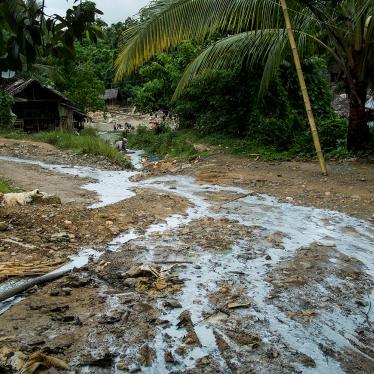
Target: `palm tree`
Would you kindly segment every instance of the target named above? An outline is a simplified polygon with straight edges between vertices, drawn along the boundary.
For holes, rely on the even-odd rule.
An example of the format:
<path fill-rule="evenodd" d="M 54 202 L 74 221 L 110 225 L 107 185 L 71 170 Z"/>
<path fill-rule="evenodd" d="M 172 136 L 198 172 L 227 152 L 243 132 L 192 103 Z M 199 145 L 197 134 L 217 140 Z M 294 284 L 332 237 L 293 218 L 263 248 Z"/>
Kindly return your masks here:
<path fill-rule="evenodd" d="M 150 5 L 147 18 L 123 34 L 123 46 L 116 62 L 116 80 L 132 72 L 157 52 L 174 46 L 186 39 L 192 39 L 202 43 L 217 32 L 227 36 L 214 43 L 200 53 L 186 70 L 176 92 L 176 96 L 195 75 L 206 69 L 229 69 L 238 65 L 250 68 L 259 63 L 264 67 L 260 94 L 264 93 L 274 73 L 289 52 L 287 32 L 278 0 L 156 0 Z M 289 8 L 291 20 L 299 48 L 302 52 L 311 47 L 328 52 L 339 66 L 344 76 L 344 85 L 349 98 L 350 106 L 349 127 L 347 141 L 348 147 L 353 150 L 363 149 L 369 144 L 370 136 L 365 106 L 368 89 L 370 71 L 374 66 L 374 0 L 289 0 Z"/>

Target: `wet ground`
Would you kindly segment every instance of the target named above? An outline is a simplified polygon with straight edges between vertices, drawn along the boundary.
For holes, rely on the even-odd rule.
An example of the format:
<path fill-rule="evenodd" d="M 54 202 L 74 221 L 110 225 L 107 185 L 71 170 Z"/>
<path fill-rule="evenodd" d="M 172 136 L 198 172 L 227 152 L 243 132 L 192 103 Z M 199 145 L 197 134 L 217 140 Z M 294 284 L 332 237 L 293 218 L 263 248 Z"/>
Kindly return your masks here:
<path fill-rule="evenodd" d="M 374 229 L 370 223 L 335 211 L 294 205 L 292 199 L 281 201 L 273 197 L 253 192 L 241 182 L 234 188 L 227 183 L 206 183 L 207 173 L 200 172 L 197 179 L 187 175 L 163 175 L 137 180 L 137 171 L 103 171 L 91 167 L 69 167 L 3 157 L 8 162 L 39 166 L 46 170 L 90 179 L 83 188 L 97 194 L 100 199 L 89 207 L 92 212 L 136 199 L 147 191 L 161 197 L 166 209 L 163 215 L 143 224 L 123 225 L 116 221 L 119 232 L 105 243 L 101 240 L 93 247 L 87 243 L 75 260 L 79 268 L 66 277 L 33 291 L 31 296 L 2 304 L 4 312 L 0 318 L 0 364 L 4 370 L 15 371 L 35 350 L 57 357 L 70 364 L 70 372 L 98 373 L 127 372 L 162 373 L 370 373 L 374 371 L 373 290 L 374 264 Z M 139 168 L 140 154 L 134 153 L 133 158 Z M 165 195 L 173 198 L 171 205 L 167 206 Z M 122 213 L 131 213 L 130 203 Z M 147 200 L 150 209 L 157 201 Z M 93 237 L 97 229 L 92 223 Z"/>

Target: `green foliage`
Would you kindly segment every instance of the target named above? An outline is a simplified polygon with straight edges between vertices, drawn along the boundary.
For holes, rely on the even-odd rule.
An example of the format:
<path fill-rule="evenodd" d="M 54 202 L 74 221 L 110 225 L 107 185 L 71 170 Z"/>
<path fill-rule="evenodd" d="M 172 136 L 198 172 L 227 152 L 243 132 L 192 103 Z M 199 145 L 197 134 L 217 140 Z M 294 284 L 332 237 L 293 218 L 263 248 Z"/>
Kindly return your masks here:
<path fill-rule="evenodd" d="M 67 97 L 68 97 L 81 108 L 86 111 L 102 110 L 105 106 L 103 100 L 98 96 L 104 94 L 105 88 L 104 82 L 99 79 L 90 63 L 81 63 L 73 67 L 67 78 L 67 81 L 65 93 Z"/>
<path fill-rule="evenodd" d="M 346 137 L 348 126 L 348 121 L 333 114 L 330 118 L 320 118 L 317 122 L 317 126 L 319 133 L 322 148 L 326 154 L 334 154 L 345 153 L 342 151 L 346 150 Z M 292 152 L 300 155 L 307 156 L 312 156 L 315 152 L 313 144 L 310 139 L 311 138 L 310 131 L 307 130 L 298 134 L 295 139 L 292 148 Z"/>
<path fill-rule="evenodd" d="M 14 192 L 15 190 L 8 181 L 3 179 L 0 176 L 0 193 L 5 193 Z"/>
<path fill-rule="evenodd" d="M 12 118 L 11 111 L 13 103 L 13 97 L 9 95 L 4 92 L 4 91 L 0 90 L 0 128 L 3 127 L 9 127 L 11 124 Z"/>
<path fill-rule="evenodd" d="M 105 83 L 105 87 L 111 87 L 112 82 L 114 77 L 113 64 L 115 56 L 116 51 L 114 49 L 110 48 L 101 40 L 95 44 L 86 40 L 82 43 L 76 43 L 75 49 L 76 53 L 74 61 L 74 64 L 78 63 L 81 64 L 86 64 L 90 66 L 98 79 Z"/>
<path fill-rule="evenodd" d="M 74 41 L 85 37 L 96 42 L 100 29 L 95 23 L 95 15 L 103 13 L 96 8 L 94 1 L 84 1 L 67 10 L 65 17 L 57 15 L 46 16 L 42 4 L 36 0 L 3 0 L 0 4 L 0 71 L 12 70 L 20 72 L 29 70 L 32 65 L 42 58 L 48 56 L 54 56 L 64 60 L 68 60 L 74 57 Z"/>
<path fill-rule="evenodd" d="M 183 133 L 177 132 L 170 130 L 166 130 L 161 133 L 157 133 L 153 130 L 150 130 L 145 127 L 139 127 L 136 132 L 133 132 L 128 135 L 128 143 L 130 148 L 142 149 L 150 155 L 156 155 L 160 157 L 172 158 L 176 157 L 190 159 L 196 157 L 199 153 L 195 149 L 192 143 L 185 137 Z"/>
<path fill-rule="evenodd" d="M 206 71 L 195 77 L 177 100 L 175 110 L 179 117 L 183 128 L 195 128 L 203 134 L 224 134 L 233 137 L 245 137 L 252 141 L 267 145 L 280 151 L 289 150 L 298 135 L 309 131 L 303 101 L 299 89 L 296 75 L 293 66 L 284 64 L 274 77 L 265 96 L 260 100 L 256 99 L 261 83 L 260 69 L 249 72 L 220 70 L 222 71 Z M 332 115 L 331 102 L 331 94 L 326 77 L 328 72 L 319 58 L 306 61 L 307 70 L 306 79 L 310 88 L 312 104 L 316 107 L 316 114 L 321 118 L 328 118 Z"/>
<path fill-rule="evenodd" d="M 194 144 L 204 144 L 218 147 L 223 152 L 227 152 L 232 154 L 249 156 L 255 154 L 259 154 L 261 159 L 266 160 L 281 160 L 290 159 L 291 155 L 287 152 L 280 152 L 271 147 L 267 146 L 246 138 L 243 139 L 230 137 L 220 134 L 215 134 L 202 136 L 200 132 L 193 129 L 185 130 L 166 130 L 158 135 L 154 130 L 150 130 L 144 127 L 139 127 L 137 131 L 129 134 L 128 139 L 130 148 L 144 149 L 150 155 L 156 155 L 163 158 L 172 158 L 193 159 L 199 156 L 207 155 L 208 151 L 202 152 L 195 150 Z"/>
<path fill-rule="evenodd" d="M 210 70 L 234 70 L 241 67 L 251 71 L 259 65 L 263 67 L 258 94 L 262 97 L 284 60 L 291 61 L 288 36 L 279 2 L 272 0 L 252 0 L 230 1 L 203 0 L 195 1 L 176 0 L 172 1 L 156 0 L 142 13 L 147 15 L 133 28 L 124 32 L 122 48 L 116 61 L 116 80 L 132 73 L 144 63 L 159 53 L 177 46 L 184 39 L 194 40 L 200 45 L 212 40 L 208 47 L 202 50 L 185 71 L 176 91 L 178 95 L 198 75 Z M 298 48 L 302 54 L 318 53 L 322 50 L 333 58 L 340 69 L 345 88 L 351 102 L 349 130 L 347 134 L 347 146 L 353 150 L 366 149 L 372 139 L 370 133 L 364 108 L 374 65 L 374 51 L 372 44 L 374 37 L 374 5 L 372 0 L 311 1 L 307 0 L 289 1 L 291 22 Z M 214 37 L 217 33 L 222 36 L 218 41 Z M 320 110 L 316 104 L 317 115 Z"/>
<path fill-rule="evenodd" d="M 196 52 L 196 47 L 190 42 L 187 41 L 180 44 L 176 50 L 170 53 L 160 53 L 150 62 L 141 67 L 139 71 L 139 80 L 138 85 L 133 88 L 133 93 L 132 102 L 139 109 L 146 112 L 155 111 L 161 109 L 166 111 L 170 111 L 172 107 L 171 99 L 184 70 L 186 66 L 192 59 Z"/>

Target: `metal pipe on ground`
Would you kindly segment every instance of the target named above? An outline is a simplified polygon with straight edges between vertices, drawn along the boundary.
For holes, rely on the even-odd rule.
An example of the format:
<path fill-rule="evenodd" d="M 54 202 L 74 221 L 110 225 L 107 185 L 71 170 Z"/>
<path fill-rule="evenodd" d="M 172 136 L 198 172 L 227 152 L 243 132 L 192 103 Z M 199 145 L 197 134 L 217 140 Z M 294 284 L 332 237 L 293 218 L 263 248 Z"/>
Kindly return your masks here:
<path fill-rule="evenodd" d="M 0 302 L 4 302 L 10 298 L 16 296 L 32 287 L 36 286 L 52 281 L 61 277 L 67 274 L 72 269 L 67 269 L 56 273 L 52 272 L 36 278 L 28 280 L 21 284 L 19 284 L 11 288 L 4 291 L 0 292 Z"/>

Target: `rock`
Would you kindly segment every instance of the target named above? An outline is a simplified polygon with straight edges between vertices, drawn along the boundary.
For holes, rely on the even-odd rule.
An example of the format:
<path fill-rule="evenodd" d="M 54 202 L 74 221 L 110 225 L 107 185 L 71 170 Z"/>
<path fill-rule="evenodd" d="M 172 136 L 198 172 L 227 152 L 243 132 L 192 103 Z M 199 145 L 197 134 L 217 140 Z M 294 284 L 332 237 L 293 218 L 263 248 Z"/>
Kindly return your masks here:
<path fill-rule="evenodd" d="M 123 312 L 119 311 L 115 311 L 111 314 L 104 314 L 99 318 L 98 323 L 103 324 L 113 324 L 118 322 L 122 320 L 121 319 L 123 314 Z"/>
<path fill-rule="evenodd" d="M 182 307 L 181 303 L 174 299 L 169 299 L 164 301 L 163 306 L 167 308 L 174 309 L 178 308 L 182 308 Z"/>
<path fill-rule="evenodd" d="M 7 223 L 3 221 L 1 222 L 0 223 L 0 232 L 7 231 L 9 227 Z"/>
<path fill-rule="evenodd" d="M 50 292 L 50 296 L 59 296 L 60 292 L 60 290 L 55 288 L 53 288 Z"/>
<path fill-rule="evenodd" d="M 272 259 L 270 255 L 266 255 L 265 258 L 267 260 L 271 260 Z"/>
<path fill-rule="evenodd" d="M 291 197 L 286 197 L 285 200 L 289 202 L 293 202 L 295 200 Z"/>
<path fill-rule="evenodd" d="M 102 367 L 102 368 L 111 367 L 113 362 L 113 354 L 107 351 L 96 351 L 98 352 L 93 352 L 88 355 L 84 356 L 81 365 L 86 365 Z"/>
<path fill-rule="evenodd" d="M 331 192 L 330 191 L 326 191 L 325 194 L 326 198 L 327 197 L 331 196 Z"/>
<path fill-rule="evenodd" d="M 35 339 L 37 340 L 34 340 L 27 344 L 30 346 L 40 346 L 45 344 L 45 340 L 39 339 Z"/>
<path fill-rule="evenodd" d="M 137 279 L 135 278 L 126 278 L 123 282 L 123 283 L 126 287 L 133 288 L 135 287 L 137 283 Z"/>
<path fill-rule="evenodd" d="M 66 287 L 65 287 L 61 289 L 62 293 L 66 296 L 67 296 L 71 295 L 72 291 L 72 288 Z"/>
<path fill-rule="evenodd" d="M 170 363 L 174 363 L 175 361 L 175 360 L 171 352 L 170 351 L 166 351 L 164 354 L 164 358 L 165 362 Z"/>
<path fill-rule="evenodd" d="M 59 232 L 61 233 L 56 233 L 51 235 L 50 240 L 52 242 L 69 242 L 76 237 L 72 234 L 71 234 L 64 232 Z"/>
<path fill-rule="evenodd" d="M 128 371 L 129 368 L 128 367 L 126 363 L 124 362 L 118 362 L 116 366 L 117 369 L 121 371 Z"/>
<path fill-rule="evenodd" d="M 73 288 L 78 288 L 83 287 L 89 284 L 91 280 L 89 277 L 84 277 L 80 278 L 74 279 L 68 283 L 69 286 Z"/>
<path fill-rule="evenodd" d="M 154 349 L 152 348 L 147 344 L 144 345 L 144 346 L 140 348 L 139 352 L 140 364 L 143 366 L 147 367 L 151 367 L 152 363 L 156 357 L 156 353 Z"/>

